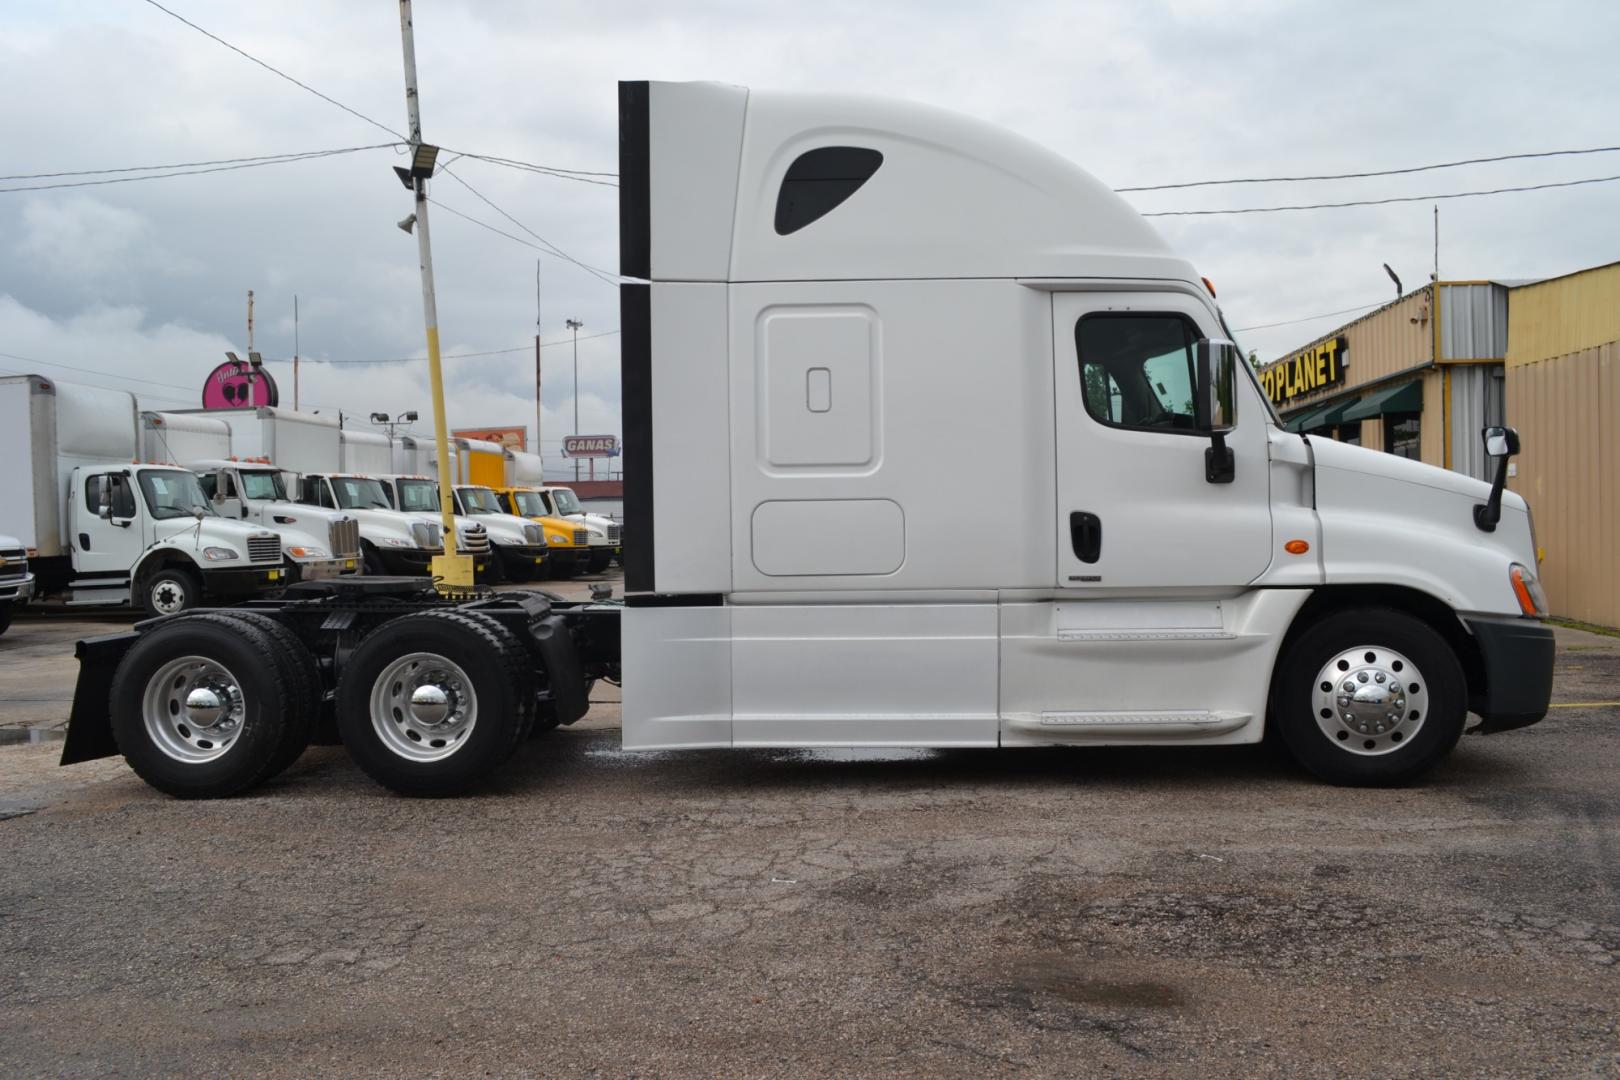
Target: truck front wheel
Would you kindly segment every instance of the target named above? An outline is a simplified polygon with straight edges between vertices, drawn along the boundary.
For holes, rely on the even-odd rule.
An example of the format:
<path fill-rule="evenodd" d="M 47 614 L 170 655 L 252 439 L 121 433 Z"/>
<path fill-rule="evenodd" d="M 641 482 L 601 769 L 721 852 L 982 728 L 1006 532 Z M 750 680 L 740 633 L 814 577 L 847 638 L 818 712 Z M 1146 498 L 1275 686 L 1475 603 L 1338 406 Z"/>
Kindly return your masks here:
<path fill-rule="evenodd" d="M 1466 681 L 1459 661 L 1445 639 L 1429 625 L 1404 612 L 1388 608 L 1358 608 L 1332 613 L 1301 633 L 1283 653 L 1273 685 L 1269 723 L 1301 766 L 1330 783 L 1367 786 L 1394 785 L 1411 781 L 1437 764 L 1457 743 L 1466 719 Z"/>
<path fill-rule="evenodd" d="M 150 571 L 143 576 L 140 587 L 140 603 L 144 610 L 153 617 L 177 614 L 194 608 L 201 602 L 202 592 L 199 580 L 195 573 L 183 567 L 167 566 Z"/>
<path fill-rule="evenodd" d="M 4 634 L 11 624 L 13 615 L 11 602 L 4 602 L 0 604 L 0 634 Z"/>
<path fill-rule="evenodd" d="M 343 742 L 360 768 L 376 781 L 401 794 L 432 798 L 462 793 L 504 762 L 533 726 L 536 694 L 532 662 L 516 638 L 496 619 L 471 611 L 420 612 L 390 621 L 368 636 L 351 655 L 339 682 L 336 701 L 338 725 Z"/>

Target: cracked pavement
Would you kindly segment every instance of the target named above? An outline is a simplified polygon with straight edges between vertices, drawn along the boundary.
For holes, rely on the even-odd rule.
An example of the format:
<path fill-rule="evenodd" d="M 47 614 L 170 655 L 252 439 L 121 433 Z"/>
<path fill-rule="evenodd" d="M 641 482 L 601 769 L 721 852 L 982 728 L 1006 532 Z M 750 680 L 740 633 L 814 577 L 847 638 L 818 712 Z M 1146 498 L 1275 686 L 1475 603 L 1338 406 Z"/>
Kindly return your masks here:
<path fill-rule="evenodd" d="M 1013 1075 L 1596 1076 L 1620 1073 L 1620 737 L 1616 707 L 1564 708 L 1527 731 L 1468 739 L 1426 784 L 1396 791 L 1334 790 L 1306 779 L 1262 749 L 628 754 L 617 750 L 617 705 L 605 700 L 583 724 L 533 740 L 482 794 L 449 802 L 401 800 L 370 784 L 336 748 L 314 748 L 281 778 L 248 797 L 213 803 L 174 802 L 146 788 L 116 759 L 59 769 L 50 743 L 0 749 L 0 881 L 0 1073 L 9 1076 L 200 1075 L 551 1076 Z M 1620 640 L 1561 630 L 1556 701 L 1620 698 Z"/>

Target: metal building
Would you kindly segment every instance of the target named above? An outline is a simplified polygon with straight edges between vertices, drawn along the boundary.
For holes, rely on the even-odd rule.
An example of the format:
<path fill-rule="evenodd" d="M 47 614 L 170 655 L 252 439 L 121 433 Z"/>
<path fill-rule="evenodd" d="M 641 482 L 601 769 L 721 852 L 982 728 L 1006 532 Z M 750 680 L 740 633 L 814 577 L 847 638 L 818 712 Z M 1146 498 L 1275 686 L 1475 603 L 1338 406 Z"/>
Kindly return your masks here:
<path fill-rule="evenodd" d="M 1458 281 L 1430 284 L 1334 330 L 1260 370 L 1262 382 L 1290 430 L 1356 443 L 1485 478 L 1488 472 L 1480 440 L 1481 427 L 1503 421 L 1503 370 L 1507 347 L 1509 282 Z"/>
<path fill-rule="evenodd" d="M 1532 509 L 1542 561 L 1541 576 L 1555 614 L 1605 625 L 1620 626 L 1620 468 L 1620 265 L 1619 261 L 1512 289 L 1509 295 L 1510 316 L 1506 368 L 1507 421 L 1518 429 L 1522 444 L 1509 485 L 1526 497 Z"/>

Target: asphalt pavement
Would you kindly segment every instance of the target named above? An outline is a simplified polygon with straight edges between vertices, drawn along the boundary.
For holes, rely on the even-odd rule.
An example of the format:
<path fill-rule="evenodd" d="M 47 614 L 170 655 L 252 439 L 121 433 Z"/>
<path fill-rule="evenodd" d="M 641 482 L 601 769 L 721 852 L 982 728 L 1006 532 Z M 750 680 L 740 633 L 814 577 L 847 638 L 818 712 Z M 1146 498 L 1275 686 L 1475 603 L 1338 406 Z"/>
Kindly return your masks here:
<path fill-rule="evenodd" d="M 1261 749 L 621 753 L 611 686 L 583 724 L 533 740 L 485 792 L 453 801 L 408 801 L 375 787 L 335 748 L 314 748 L 280 778 L 246 798 L 200 803 L 171 800 L 143 786 L 118 759 L 57 768 L 58 743 L 26 741 L 65 720 L 81 619 L 23 617 L 0 642 L 0 723 L 13 737 L 0 762 L 0 1076 L 202 1075 L 533 1076 L 1604 1076 L 1620 1074 L 1620 640 L 1561 629 L 1553 714 L 1528 731 L 1469 738 L 1425 783 L 1396 791 L 1321 786 Z"/>

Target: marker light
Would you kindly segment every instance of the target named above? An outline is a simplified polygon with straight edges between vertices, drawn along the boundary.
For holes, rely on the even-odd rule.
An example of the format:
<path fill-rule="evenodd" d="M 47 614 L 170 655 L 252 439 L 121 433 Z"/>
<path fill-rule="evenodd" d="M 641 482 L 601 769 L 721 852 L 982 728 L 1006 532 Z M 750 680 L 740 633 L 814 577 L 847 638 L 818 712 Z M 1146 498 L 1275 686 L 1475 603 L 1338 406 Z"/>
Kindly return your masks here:
<path fill-rule="evenodd" d="M 1514 563 L 1510 568 L 1510 580 L 1516 598 L 1523 614 L 1527 616 L 1539 616 L 1547 613 L 1547 601 L 1544 591 L 1532 572 L 1525 565 Z"/>
<path fill-rule="evenodd" d="M 1210 279 L 1206 277 L 1202 277 L 1201 280 L 1205 286 L 1212 298 L 1216 298 L 1216 290 Z"/>
<path fill-rule="evenodd" d="M 1310 546 L 1307 541 L 1300 539 L 1293 539 L 1285 543 L 1284 548 L 1287 553 L 1294 555 L 1303 555 L 1309 552 Z"/>

